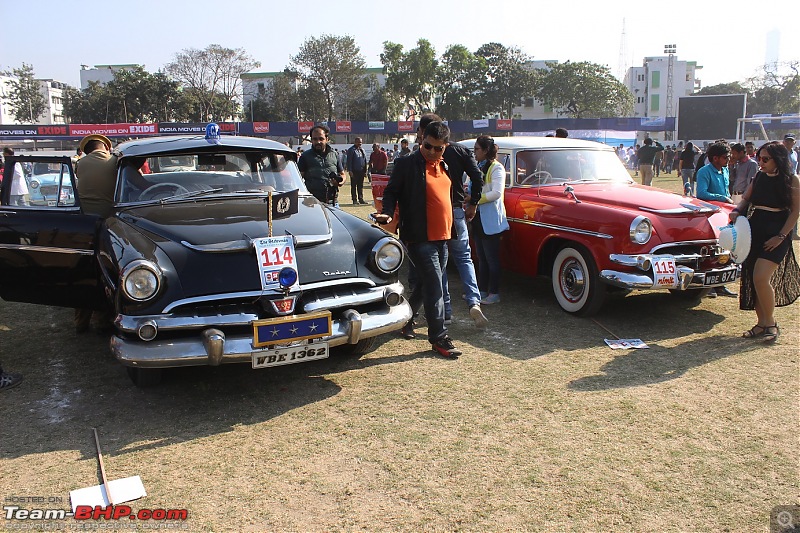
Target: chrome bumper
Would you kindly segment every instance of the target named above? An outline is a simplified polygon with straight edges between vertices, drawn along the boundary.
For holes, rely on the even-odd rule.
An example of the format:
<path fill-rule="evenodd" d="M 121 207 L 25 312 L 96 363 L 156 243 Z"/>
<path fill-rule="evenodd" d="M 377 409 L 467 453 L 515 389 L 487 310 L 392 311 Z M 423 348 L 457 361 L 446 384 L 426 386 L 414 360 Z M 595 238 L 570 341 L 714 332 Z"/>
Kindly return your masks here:
<path fill-rule="evenodd" d="M 145 368 L 163 368 L 185 366 L 199 366 L 208 365 L 215 366 L 226 363 L 237 363 L 250 362 L 253 353 L 269 350 L 266 348 L 253 348 L 253 334 L 226 335 L 220 330 L 212 327 L 202 330 L 191 330 L 185 338 L 145 341 L 116 335 L 111 337 L 111 349 L 116 358 L 124 365 Z M 346 344 L 356 344 L 359 340 L 376 336 L 399 329 L 410 319 L 412 314 L 408 302 L 403 299 L 399 304 L 376 312 L 360 313 L 352 309 L 345 310 L 342 314 L 342 318 L 332 322 L 332 335 L 319 339 L 328 342 L 330 347 Z"/>
<path fill-rule="evenodd" d="M 627 289 L 653 289 L 670 288 L 655 286 L 655 277 L 652 270 L 653 261 L 661 256 L 650 254 L 629 255 L 613 254 L 609 257 L 612 262 L 631 268 L 637 268 L 639 272 L 620 271 L 608 269 L 602 270 L 599 275 L 602 280 L 611 285 Z M 695 271 L 691 268 L 683 265 L 677 265 L 677 285 L 671 288 L 676 290 L 699 289 L 725 285 L 725 283 L 717 283 L 706 285 L 705 280 L 707 275 L 718 273 L 727 269 L 713 269 L 706 271 Z M 741 276 L 741 266 L 736 264 L 737 270 L 736 280 Z"/>

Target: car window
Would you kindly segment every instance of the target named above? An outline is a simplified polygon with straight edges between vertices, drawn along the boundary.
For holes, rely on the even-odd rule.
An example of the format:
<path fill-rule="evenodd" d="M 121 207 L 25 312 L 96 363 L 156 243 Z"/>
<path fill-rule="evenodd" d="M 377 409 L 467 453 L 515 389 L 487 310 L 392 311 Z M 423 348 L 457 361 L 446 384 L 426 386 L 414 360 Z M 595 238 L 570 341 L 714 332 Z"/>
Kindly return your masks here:
<path fill-rule="evenodd" d="M 31 168 L 31 174 L 26 176 L 24 172 L 13 172 L 9 200 L 9 205 L 15 206 L 36 208 L 43 207 L 66 207 L 75 205 L 75 198 L 71 173 L 70 165 L 66 163 L 52 162 L 35 162 L 25 164 Z M 21 168 L 24 166 L 20 163 L 14 163 Z"/>
<path fill-rule="evenodd" d="M 516 185 L 535 186 L 581 181 L 609 180 L 614 181 L 631 181 L 630 176 L 612 151 L 588 150 L 533 150 L 521 151 L 517 153 Z"/>
<path fill-rule="evenodd" d="M 120 163 L 117 197 L 119 203 L 150 201 L 195 193 L 200 194 L 245 194 L 286 191 L 300 189 L 306 191 L 295 162 L 286 159 L 282 153 L 263 153 L 187 154 L 155 156 L 146 159 L 142 157 L 124 157 Z"/>
<path fill-rule="evenodd" d="M 511 154 L 499 153 L 498 152 L 497 159 L 504 167 L 505 171 L 505 186 L 508 187 L 512 185 L 512 174 L 510 170 L 511 168 Z"/>

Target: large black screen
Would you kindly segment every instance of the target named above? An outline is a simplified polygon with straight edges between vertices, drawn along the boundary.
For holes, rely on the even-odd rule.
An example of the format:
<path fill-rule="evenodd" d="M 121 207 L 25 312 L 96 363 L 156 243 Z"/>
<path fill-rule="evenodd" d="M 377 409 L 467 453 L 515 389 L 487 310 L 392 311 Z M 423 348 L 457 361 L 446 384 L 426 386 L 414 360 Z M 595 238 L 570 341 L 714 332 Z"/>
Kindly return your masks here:
<path fill-rule="evenodd" d="M 683 140 L 699 140 L 736 139 L 737 119 L 745 118 L 745 104 L 746 94 L 734 94 L 732 95 L 693 96 L 679 97 L 678 118 L 678 139 Z"/>

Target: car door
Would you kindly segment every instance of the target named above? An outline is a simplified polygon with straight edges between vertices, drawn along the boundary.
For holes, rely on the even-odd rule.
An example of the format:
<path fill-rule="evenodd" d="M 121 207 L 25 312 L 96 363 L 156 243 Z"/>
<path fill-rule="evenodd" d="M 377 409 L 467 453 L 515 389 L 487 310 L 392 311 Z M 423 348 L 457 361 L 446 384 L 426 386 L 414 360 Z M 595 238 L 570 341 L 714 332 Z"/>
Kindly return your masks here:
<path fill-rule="evenodd" d="M 77 195 L 76 181 L 70 158 L 53 156 L 10 156 L 6 159 L 0 191 L 0 296 L 5 300 L 70 307 L 102 308 L 103 296 L 99 283 L 97 262 L 95 256 L 97 230 L 102 221 L 99 216 L 82 214 Z M 33 174 L 33 168 L 47 168 L 47 173 Z M 15 168 L 25 174 L 21 180 Z"/>

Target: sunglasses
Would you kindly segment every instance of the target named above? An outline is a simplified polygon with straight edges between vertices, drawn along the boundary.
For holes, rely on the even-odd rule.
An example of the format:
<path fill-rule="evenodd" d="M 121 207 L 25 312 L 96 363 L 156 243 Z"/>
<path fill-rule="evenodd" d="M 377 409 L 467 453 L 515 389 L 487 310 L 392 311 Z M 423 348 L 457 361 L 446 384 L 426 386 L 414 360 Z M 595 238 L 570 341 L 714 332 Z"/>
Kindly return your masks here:
<path fill-rule="evenodd" d="M 759 159 L 762 163 L 766 163 L 773 159 L 774 158 L 768 157 L 760 157 Z"/>
<path fill-rule="evenodd" d="M 432 150 L 438 152 L 442 152 L 445 148 L 445 146 L 435 146 L 429 143 L 430 142 L 425 142 L 424 141 L 423 146 L 426 150 Z"/>

